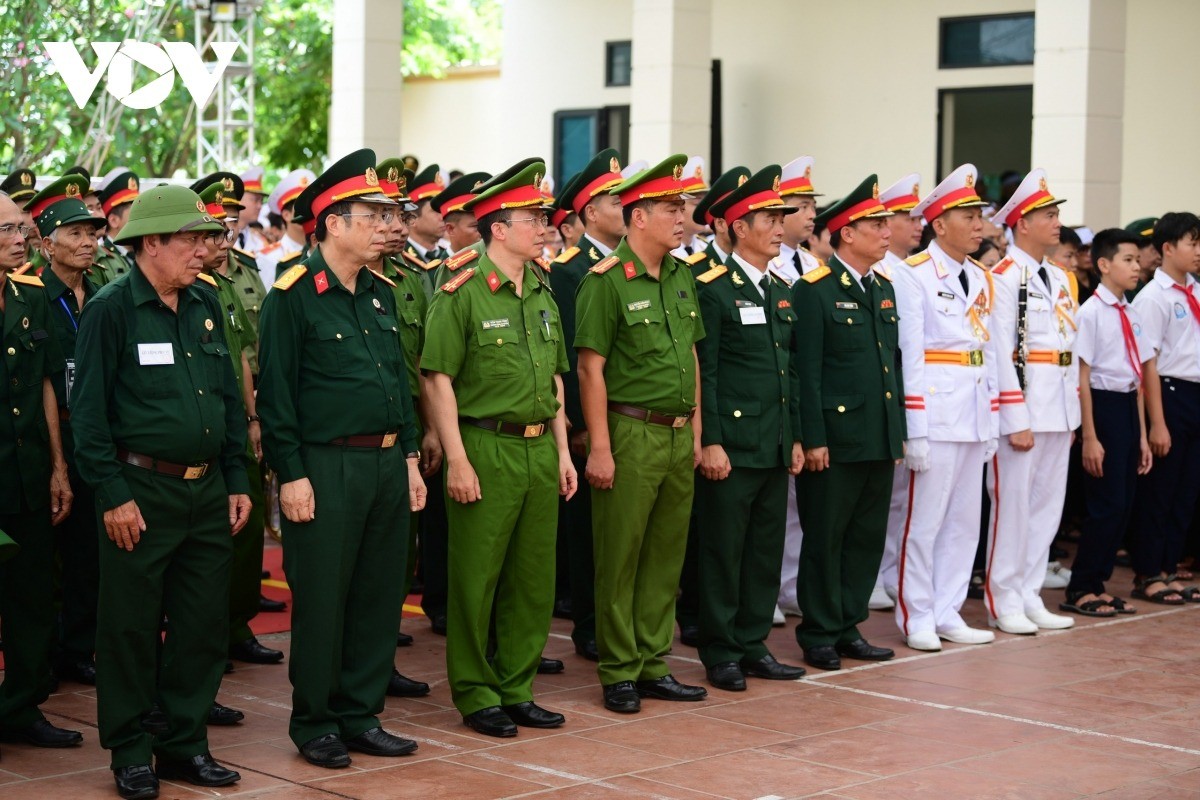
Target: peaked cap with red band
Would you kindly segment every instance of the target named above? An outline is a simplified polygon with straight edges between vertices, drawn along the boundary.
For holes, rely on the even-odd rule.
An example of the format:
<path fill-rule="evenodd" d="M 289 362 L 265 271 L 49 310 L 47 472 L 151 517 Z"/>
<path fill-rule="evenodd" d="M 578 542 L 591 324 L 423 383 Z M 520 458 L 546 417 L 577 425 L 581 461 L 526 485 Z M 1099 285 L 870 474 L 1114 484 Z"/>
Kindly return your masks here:
<path fill-rule="evenodd" d="M 911 212 L 920 202 L 919 192 L 920 176 L 917 172 L 906 176 L 882 191 L 880 193 L 879 199 L 888 210 L 898 213 L 903 212 Z"/>
<path fill-rule="evenodd" d="M 297 196 L 294 211 L 301 214 L 301 220 L 319 220 L 324 212 L 333 204 L 343 201 L 348 201 L 395 206 L 398 202 L 386 196 L 376 169 L 375 151 L 364 147 L 341 158 L 317 177 Z"/>
<path fill-rule="evenodd" d="M 976 189 L 977 171 L 973 164 L 963 164 L 957 168 L 937 185 L 933 191 L 913 209 L 912 215 L 922 215 L 927 222 L 931 222 L 950 208 L 969 208 L 986 206 L 987 202 L 980 197 Z"/>
<path fill-rule="evenodd" d="M 760 210 L 778 211 L 784 214 L 797 213 L 799 209 L 786 204 L 779 193 L 781 169 L 778 165 L 769 165 L 741 183 L 710 207 L 710 213 L 715 217 L 720 217 L 730 224 L 752 212 Z"/>
<path fill-rule="evenodd" d="M 818 227 L 823 226 L 832 233 L 860 219 L 890 217 L 895 213 L 885 208 L 880 199 L 877 176 L 872 174 L 847 195 L 820 213 L 816 218 L 815 223 Z"/>
<path fill-rule="evenodd" d="M 731 169 L 722 174 L 712 185 L 708 192 L 699 200 L 693 213 L 693 220 L 696 224 L 704 226 L 711 225 L 713 221 L 711 207 L 751 177 L 751 172 L 747 168 L 739 166 Z"/>
<path fill-rule="evenodd" d="M 999 221 L 1009 228 L 1013 228 L 1021 217 L 1037 209 L 1060 205 L 1066 201 L 1062 199 L 1056 199 L 1048 190 L 1045 169 L 1037 168 L 1027 174 L 1009 200 L 997 213 L 993 218 L 994 221 Z"/>
<path fill-rule="evenodd" d="M 471 212 L 477 220 L 497 211 L 518 208 L 551 211 L 551 207 L 547 205 L 541 191 L 542 180 L 546 173 L 545 161 L 531 157 L 520 162 L 498 174 L 479 187 L 479 193 L 464 204 L 463 210 Z"/>
<path fill-rule="evenodd" d="M 642 200 L 651 200 L 678 197 L 686 192 L 682 179 L 684 166 L 689 158 L 684 154 L 675 154 L 665 159 L 658 164 L 632 176 L 610 189 L 608 193 L 619 196 L 622 206 L 627 206 Z"/>

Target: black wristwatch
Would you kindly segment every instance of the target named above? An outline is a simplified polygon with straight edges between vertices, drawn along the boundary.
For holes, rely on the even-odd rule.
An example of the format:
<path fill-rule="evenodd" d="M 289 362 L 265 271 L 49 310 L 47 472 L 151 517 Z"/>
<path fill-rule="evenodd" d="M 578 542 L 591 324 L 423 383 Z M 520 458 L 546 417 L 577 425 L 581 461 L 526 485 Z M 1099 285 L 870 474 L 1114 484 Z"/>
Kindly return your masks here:
<path fill-rule="evenodd" d="M 257 415 L 247 415 L 247 423 L 261 422 L 261 418 Z"/>
<path fill-rule="evenodd" d="M 406 459 L 416 459 L 419 464 L 421 455 L 420 450 L 406 453 Z"/>

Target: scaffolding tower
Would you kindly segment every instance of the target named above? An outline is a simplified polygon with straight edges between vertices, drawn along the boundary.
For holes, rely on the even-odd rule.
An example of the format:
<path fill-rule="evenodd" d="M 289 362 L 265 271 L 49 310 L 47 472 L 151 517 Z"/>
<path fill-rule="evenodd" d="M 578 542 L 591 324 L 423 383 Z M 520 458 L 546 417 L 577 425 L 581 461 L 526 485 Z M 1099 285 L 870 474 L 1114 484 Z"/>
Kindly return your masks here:
<path fill-rule="evenodd" d="M 184 0 L 185 6 L 194 9 L 195 45 L 198 53 L 203 54 L 213 42 L 236 42 L 240 47 L 217 85 L 214 96 L 203 110 L 198 112 L 196 127 L 196 175 L 203 175 L 219 170 L 241 171 L 253 165 L 255 160 L 255 108 L 254 37 L 256 14 L 263 0 Z"/>

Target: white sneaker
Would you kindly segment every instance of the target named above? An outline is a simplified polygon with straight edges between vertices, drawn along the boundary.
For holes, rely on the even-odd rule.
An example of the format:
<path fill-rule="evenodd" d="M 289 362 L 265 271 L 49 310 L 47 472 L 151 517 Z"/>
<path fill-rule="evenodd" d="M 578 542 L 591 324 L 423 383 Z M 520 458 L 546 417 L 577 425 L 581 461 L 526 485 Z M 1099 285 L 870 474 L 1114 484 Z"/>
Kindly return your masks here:
<path fill-rule="evenodd" d="M 898 598 L 898 587 L 889 585 L 884 585 L 883 589 L 886 595 L 894 602 L 896 602 Z"/>
<path fill-rule="evenodd" d="M 888 610 L 894 608 L 894 602 L 882 587 L 876 586 L 873 590 L 868 604 L 869 610 Z"/>
<path fill-rule="evenodd" d="M 1048 562 L 1046 574 L 1042 587 L 1045 589 L 1064 589 L 1068 586 L 1071 576 L 1071 570 L 1064 567 L 1057 561 Z"/>
<path fill-rule="evenodd" d="M 1063 615 L 1054 614 L 1043 608 L 1036 611 L 1027 611 L 1025 616 L 1039 628 L 1044 629 L 1066 629 L 1074 626 L 1075 620 L 1071 617 Z"/>
<path fill-rule="evenodd" d="M 798 606 L 784 603 L 786 604 L 777 604 L 776 608 L 786 616 L 792 616 L 801 617 L 802 613 Z"/>
<path fill-rule="evenodd" d="M 774 611 L 772 625 L 775 627 L 783 627 L 786 623 L 785 616 L 778 605 L 776 605 Z"/>
<path fill-rule="evenodd" d="M 925 631 L 911 634 L 907 637 L 906 642 L 908 647 L 915 650 L 930 651 L 939 651 L 943 649 L 937 633 L 930 631 Z"/>
<path fill-rule="evenodd" d="M 938 631 L 937 634 L 940 638 L 954 643 L 967 644 L 984 644 L 994 642 L 994 634 L 990 631 L 975 629 L 965 626 L 957 629 L 942 631 Z"/>
<path fill-rule="evenodd" d="M 997 628 L 1006 633 L 1017 635 L 1028 635 L 1037 634 L 1038 626 L 1023 614 L 1012 614 L 993 619 L 989 618 L 988 623 L 990 627 Z"/>

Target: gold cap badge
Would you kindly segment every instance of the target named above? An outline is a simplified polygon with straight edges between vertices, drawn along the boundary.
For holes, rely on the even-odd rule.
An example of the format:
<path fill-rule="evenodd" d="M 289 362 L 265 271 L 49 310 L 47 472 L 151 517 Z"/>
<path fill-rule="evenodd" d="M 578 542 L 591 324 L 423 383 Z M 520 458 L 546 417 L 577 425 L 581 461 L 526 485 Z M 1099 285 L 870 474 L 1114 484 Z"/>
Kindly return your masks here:
<path fill-rule="evenodd" d="M 379 185 L 377 174 L 374 168 L 368 167 L 365 171 L 365 181 L 368 186 L 374 187 Z"/>

